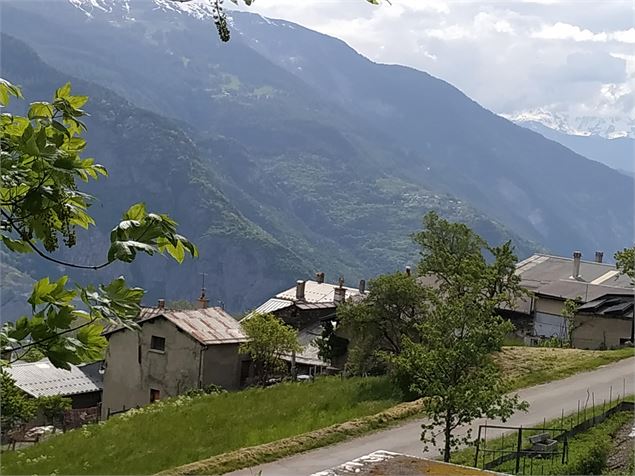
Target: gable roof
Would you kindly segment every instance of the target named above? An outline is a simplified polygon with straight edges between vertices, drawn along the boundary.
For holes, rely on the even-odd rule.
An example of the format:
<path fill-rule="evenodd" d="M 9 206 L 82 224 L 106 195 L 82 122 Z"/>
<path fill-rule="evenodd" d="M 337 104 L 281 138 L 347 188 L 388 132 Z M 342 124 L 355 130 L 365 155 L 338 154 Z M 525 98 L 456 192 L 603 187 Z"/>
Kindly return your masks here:
<path fill-rule="evenodd" d="M 580 276 L 577 280 L 572 277 L 573 269 L 573 258 L 569 258 L 542 254 L 536 254 L 516 264 L 516 274 L 520 276 L 522 286 L 530 290 L 534 290 L 555 282 L 566 281 L 577 283 L 607 286 L 633 290 L 633 286 L 629 277 L 620 273 L 613 264 L 599 263 L 592 261 L 581 260 L 580 267 Z"/>
<path fill-rule="evenodd" d="M 246 342 L 247 339 L 238 321 L 221 308 L 217 307 L 209 307 L 204 309 L 188 310 L 175 310 L 156 308 L 143 308 L 136 322 L 141 325 L 144 323 L 159 317 L 163 317 L 203 345 L 238 343 Z M 118 327 L 103 333 L 107 335 L 125 329 L 124 327 Z"/>
<path fill-rule="evenodd" d="M 55 368 L 47 358 L 36 362 L 17 362 L 4 369 L 15 381 L 17 387 L 26 393 L 34 397 L 58 395 L 67 396 L 100 391 L 103 386 L 103 380 L 100 374 L 92 371 L 93 365 L 77 366 L 70 364 L 70 370 Z"/>

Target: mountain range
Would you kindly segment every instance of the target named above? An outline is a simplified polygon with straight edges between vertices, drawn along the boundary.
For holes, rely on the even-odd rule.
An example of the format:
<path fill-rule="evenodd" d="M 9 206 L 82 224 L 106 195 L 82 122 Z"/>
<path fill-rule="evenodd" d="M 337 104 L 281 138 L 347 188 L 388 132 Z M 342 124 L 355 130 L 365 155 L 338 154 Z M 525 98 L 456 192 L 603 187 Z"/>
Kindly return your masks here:
<path fill-rule="evenodd" d="M 97 250 L 105 250 L 107 233 L 127 206 L 143 198 L 151 209 L 170 213 L 201 249 L 201 258 L 179 267 L 162 259 L 142 259 L 130 266 L 118 266 L 99 275 L 73 275 L 87 281 L 121 273 L 149 290 L 148 299 L 196 299 L 203 272 L 211 301 L 222 300 L 231 311 L 242 312 L 292 282 L 324 270 L 333 282 L 342 274 L 348 284 L 414 263 L 417 254 L 408 236 L 421 226 L 421 218 L 428 209 L 469 224 L 491 242 L 513 239 L 521 258 L 540 248 L 565 255 L 578 248 L 587 256 L 599 248 L 608 254 L 633 242 L 633 179 L 488 111 L 446 82 L 410 68 L 372 63 L 340 41 L 288 22 L 232 12 L 233 39 L 227 45 L 219 42 L 208 11 L 200 5 L 159 0 L 129 3 L 123 0 L 66 0 L 20 2 L 8 0 L 2 3 L 2 75 L 23 86 L 29 100 L 47 99 L 57 86 L 70 79 L 76 92 L 90 96 L 88 128 L 89 153 L 109 168 L 111 177 L 88 190 L 101 199 L 92 209 L 99 225 L 71 253 L 75 260 L 93 261 Z M 28 258 L 6 264 L 29 276 L 64 272 Z"/>

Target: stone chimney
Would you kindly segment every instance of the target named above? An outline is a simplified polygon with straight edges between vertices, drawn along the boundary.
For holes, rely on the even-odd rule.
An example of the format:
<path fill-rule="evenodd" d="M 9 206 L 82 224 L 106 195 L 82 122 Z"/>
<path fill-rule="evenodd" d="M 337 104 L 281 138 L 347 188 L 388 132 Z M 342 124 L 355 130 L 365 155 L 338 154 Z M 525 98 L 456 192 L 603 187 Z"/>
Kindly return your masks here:
<path fill-rule="evenodd" d="M 316 275 L 316 281 L 319 285 L 320 284 L 324 283 L 325 277 L 325 273 L 323 272 L 317 272 Z"/>
<path fill-rule="evenodd" d="M 206 298 L 205 289 L 203 288 L 200 296 L 197 302 L 197 305 L 198 309 L 205 309 L 209 307 L 209 300 Z"/>
<path fill-rule="evenodd" d="M 595 262 L 598 263 L 602 263 L 603 261 L 603 252 L 601 251 L 596 251 L 595 254 Z"/>
<path fill-rule="evenodd" d="M 334 303 L 339 304 L 344 302 L 346 297 L 346 288 L 339 286 L 341 287 L 335 287 L 334 290 L 334 297 L 333 299 Z"/>
<path fill-rule="evenodd" d="M 573 269 L 572 278 L 575 279 L 580 279 L 580 269 L 582 253 L 579 251 L 574 251 L 573 256 Z"/>
<path fill-rule="evenodd" d="M 406 266 L 405 271 L 405 272 L 407 276 L 411 276 L 411 268 L 410 266 Z"/>
<path fill-rule="evenodd" d="M 364 294 L 365 293 L 365 289 L 366 283 L 363 279 L 359 281 L 359 290 L 360 294 Z"/>
<path fill-rule="evenodd" d="M 301 280 L 297 280 L 296 285 L 296 299 L 299 300 L 305 300 L 305 281 Z"/>
<path fill-rule="evenodd" d="M 158 302 L 157 307 L 162 310 L 165 309 L 165 299 L 159 299 Z"/>

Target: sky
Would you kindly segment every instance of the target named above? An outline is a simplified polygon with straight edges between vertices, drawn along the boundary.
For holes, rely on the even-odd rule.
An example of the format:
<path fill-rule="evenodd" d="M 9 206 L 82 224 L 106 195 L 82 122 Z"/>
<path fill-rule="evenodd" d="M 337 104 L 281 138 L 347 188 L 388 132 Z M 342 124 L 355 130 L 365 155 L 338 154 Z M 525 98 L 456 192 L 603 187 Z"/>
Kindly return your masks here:
<path fill-rule="evenodd" d="M 363 0 L 257 0 L 248 10 L 273 18 L 285 19 L 343 40 L 360 53 L 377 62 L 409 65 L 446 80 L 486 107 L 498 113 L 513 114 L 540 109 L 561 115 L 568 119 L 584 117 L 601 118 L 631 125 L 635 122 L 635 0 L 560 1 L 555 0 L 478 1 L 456 0 L 393 0 L 374 6 Z"/>

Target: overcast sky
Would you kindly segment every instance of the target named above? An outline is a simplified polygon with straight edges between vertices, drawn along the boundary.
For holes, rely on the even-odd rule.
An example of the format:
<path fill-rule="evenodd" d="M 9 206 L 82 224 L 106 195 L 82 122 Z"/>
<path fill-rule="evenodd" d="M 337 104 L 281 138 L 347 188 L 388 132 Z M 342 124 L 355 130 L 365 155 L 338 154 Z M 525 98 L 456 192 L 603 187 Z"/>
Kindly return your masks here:
<path fill-rule="evenodd" d="M 436 0 L 393 0 L 378 7 L 361 0 L 258 0 L 248 9 L 269 17 L 285 19 L 342 39 L 362 54 L 378 62 L 404 64 L 423 70 L 448 81 L 485 106 L 499 113 L 513 113 L 540 107 L 577 116 L 611 116 L 627 120 L 635 119 L 633 92 L 635 88 L 635 55 L 634 0 L 560 1 L 556 0 L 478 1 Z"/>

